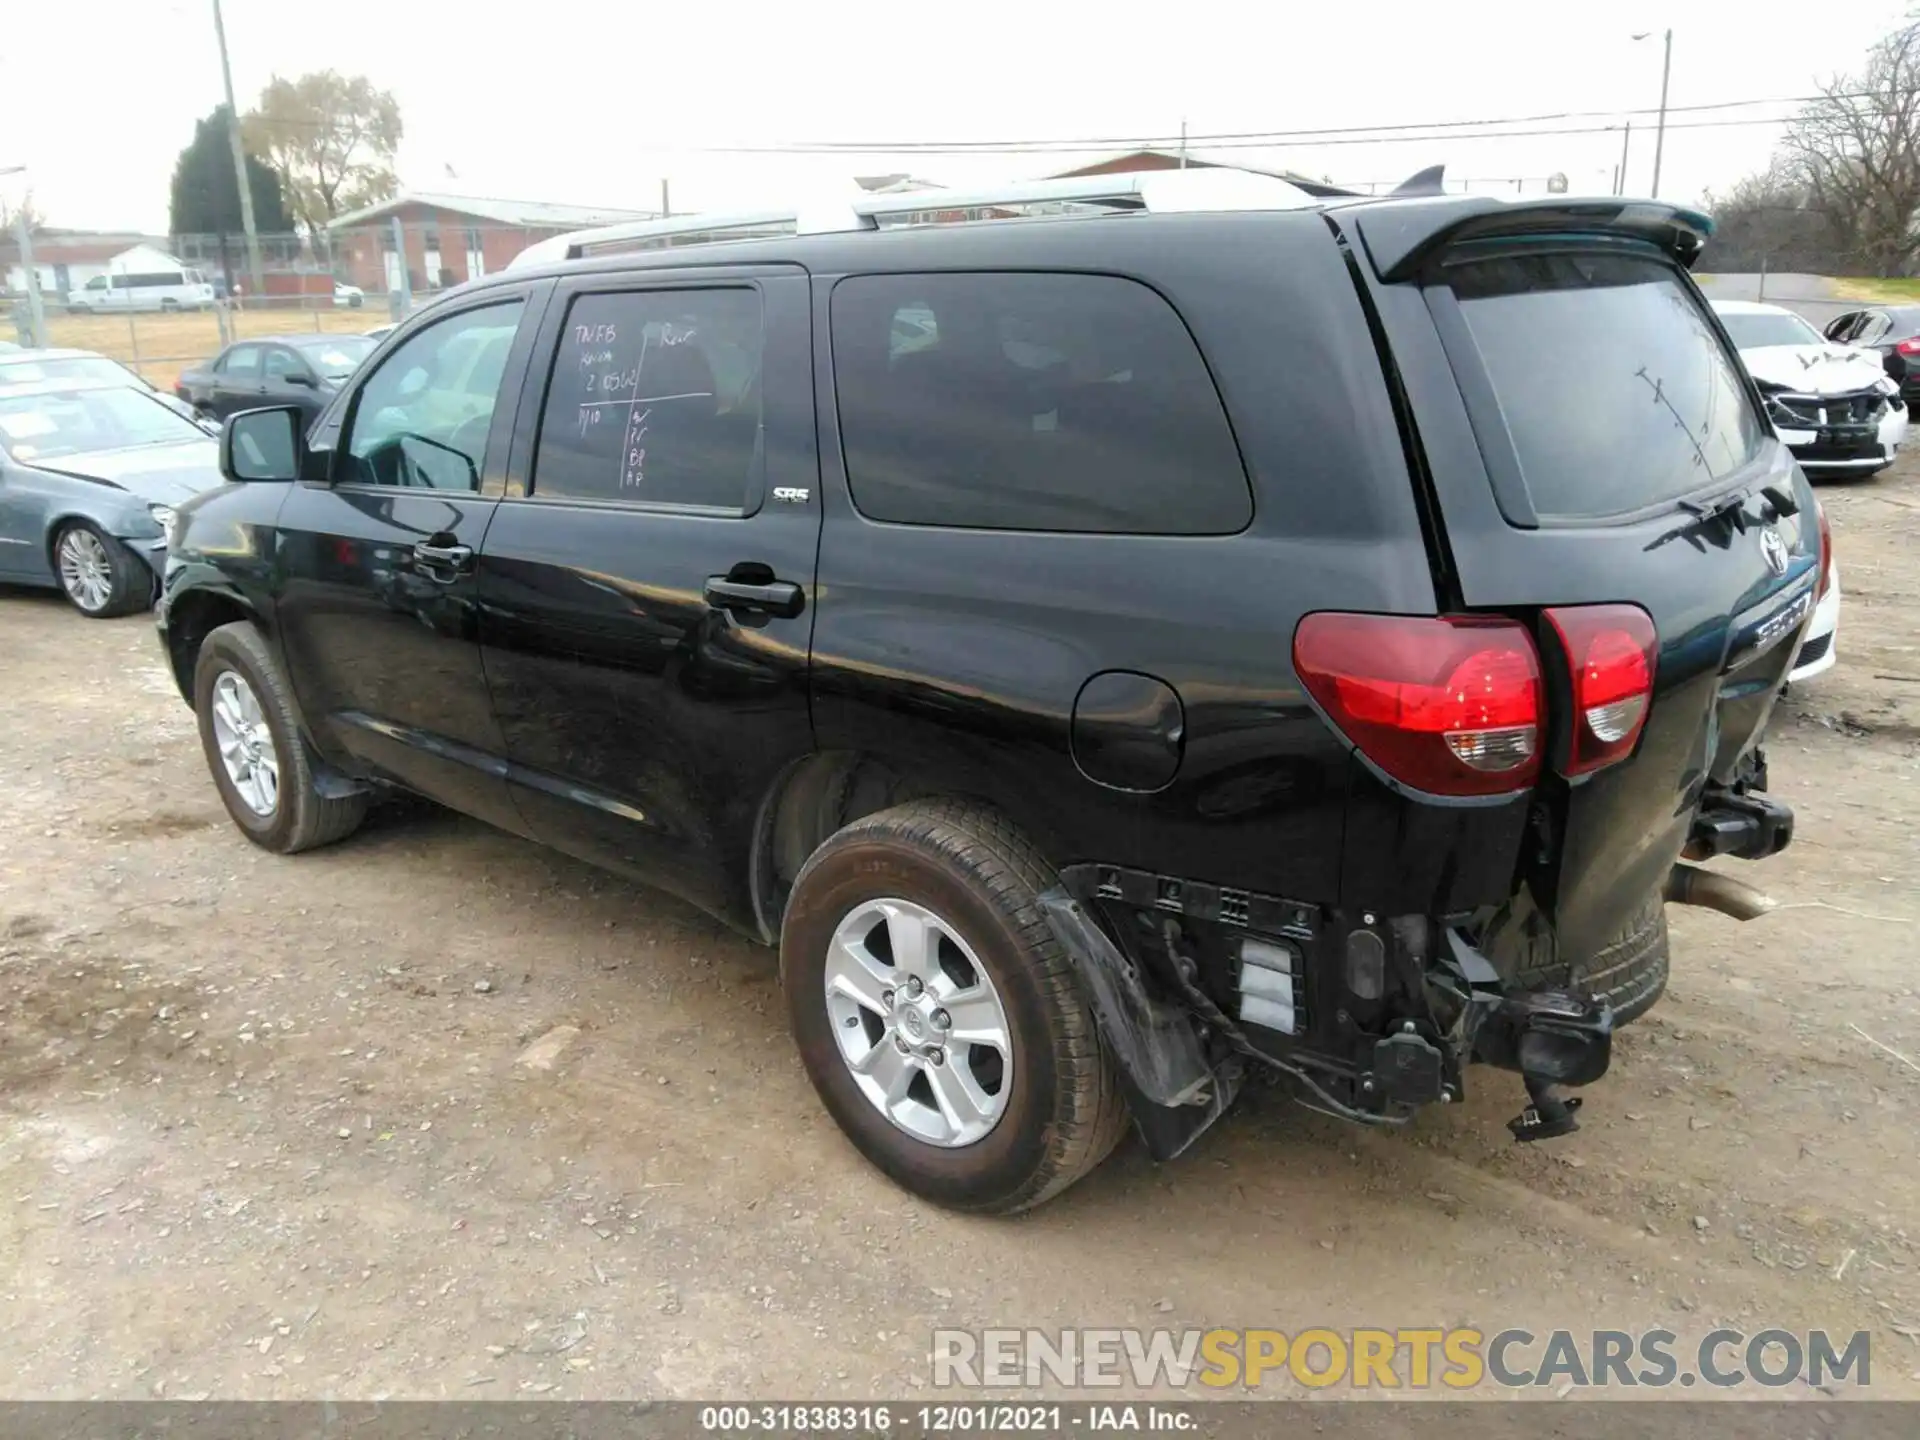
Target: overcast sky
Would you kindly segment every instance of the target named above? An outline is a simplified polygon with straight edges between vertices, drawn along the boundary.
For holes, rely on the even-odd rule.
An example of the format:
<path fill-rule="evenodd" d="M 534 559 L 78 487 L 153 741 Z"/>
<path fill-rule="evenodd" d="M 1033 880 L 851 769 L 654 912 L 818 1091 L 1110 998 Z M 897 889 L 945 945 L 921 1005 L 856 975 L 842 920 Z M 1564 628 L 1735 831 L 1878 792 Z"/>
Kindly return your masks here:
<path fill-rule="evenodd" d="M 243 111 L 271 76 L 327 68 L 366 75 L 399 98 L 406 127 L 400 174 L 409 189 L 651 209 L 669 176 L 675 210 L 765 204 L 845 185 L 852 175 L 904 170 L 948 183 L 1046 175 L 1100 154 L 896 155 L 716 154 L 714 148 L 807 142 L 1064 141 L 1177 134 L 1184 118 L 1193 136 L 1603 112 L 1534 128 L 1601 128 L 1659 102 L 1661 30 L 1673 28 L 1672 106 L 1806 95 L 1816 80 L 1858 66 L 1869 44 L 1899 21 L 1905 5 L 1874 0 L 1811 7 L 1754 0 L 1628 0 L 1616 9 L 1499 0 L 1341 4 L 1190 0 L 1178 5 L 1049 5 L 1039 0 L 731 6 L 710 4 L 456 5 L 410 0 L 224 0 L 234 83 Z M 0 29 L 0 167 L 21 163 L 49 224 L 166 231 L 169 174 L 197 119 L 222 98 L 209 0 L 84 0 L 53 28 L 22 48 L 18 25 Z M 1618 127 L 1601 133 L 1361 144 L 1296 143 L 1235 151 L 1251 164 L 1289 167 L 1342 182 L 1392 181 L 1434 162 L 1467 179 L 1523 178 L 1533 191 L 1558 170 L 1576 192 L 1607 191 L 1622 142 Z M 1780 108 L 1679 113 L 1669 119 L 1661 194 L 1688 201 L 1765 163 L 1777 125 L 1715 123 L 1785 112 Z M 1652 115 L 1635 116 L 1629 190 L 1644 194 L 1652 183 Z M 0 180 L 10 199 L 20 194 L 19 176 Z"/>

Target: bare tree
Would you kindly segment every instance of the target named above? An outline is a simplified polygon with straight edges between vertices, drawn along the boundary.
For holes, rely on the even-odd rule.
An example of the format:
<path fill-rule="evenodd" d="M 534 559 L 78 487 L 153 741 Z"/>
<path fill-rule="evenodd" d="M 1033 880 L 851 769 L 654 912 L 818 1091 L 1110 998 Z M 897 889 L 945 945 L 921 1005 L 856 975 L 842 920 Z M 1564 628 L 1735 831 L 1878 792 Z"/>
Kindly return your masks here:
<path fill-rule="evenodd" d="M 1849 266 L 1882 276 L 1908 273 L 1920 251 L 1914 220 L 1920 209 L 1920 23 L 1911 22 L 1874 45 L 1862 74 L 1838 76 L 1821 88 L 1821 98 L 1808 104 L 1786 129 L 1777 159 L 1781 178 L 1804 193 L 1810 208 L 1825 212 L 1836 248 Z"/>
<path fill-rule="evenodd" d="M 0 243 L 13 235 L 16 225 L 23 216 L 29 231 L 34 232 L 44 227 L 45 219 L 36 206 L 32 192 L 28 190 L 16 205 L 10 205 L 4 198 L 0 198 Z"/>
<path fill-rule="evenodd" d="M 1853 268 L 1826 212 L 1815 206 L 1804 185 L 1785 167 L 1777 164 L 1769 170 L 1743 179 L 1723 193 L 1709 193 L 1701 204 L 1716 220 L 1713 238 L 1698 266 L 1699 270 L 1738 273 L 1766 270 L 1836 273 Z"/>

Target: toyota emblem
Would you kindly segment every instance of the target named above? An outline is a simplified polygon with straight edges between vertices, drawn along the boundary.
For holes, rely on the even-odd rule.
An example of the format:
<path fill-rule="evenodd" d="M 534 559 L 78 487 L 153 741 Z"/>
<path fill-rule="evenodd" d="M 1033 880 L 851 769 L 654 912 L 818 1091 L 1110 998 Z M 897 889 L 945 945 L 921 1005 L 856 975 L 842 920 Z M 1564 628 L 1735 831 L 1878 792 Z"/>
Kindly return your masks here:
<path fill-rule="evenodd" d="M 1784 574 L 1788 566 L 1788 552 L 1785 544 L 1776 530 L 1766 529 L 1761 532 L 1760 541 L 1761 551 L 1771 572 L 1776 576 Z"/>

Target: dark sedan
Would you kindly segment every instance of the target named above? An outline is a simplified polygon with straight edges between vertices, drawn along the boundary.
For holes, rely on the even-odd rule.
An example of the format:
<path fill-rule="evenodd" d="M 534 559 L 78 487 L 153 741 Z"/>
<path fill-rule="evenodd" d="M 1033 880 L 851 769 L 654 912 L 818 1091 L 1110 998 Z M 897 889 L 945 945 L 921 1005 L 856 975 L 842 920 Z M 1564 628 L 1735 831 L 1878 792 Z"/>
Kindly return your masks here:
<path fill-rule="evenodd" d="M 359 335 L 300 334 L 251 338 L 233 343 L 206 366 L 184 372 L 175 383 L 175 394 L 200 414 L 220 421 L 242 410 L 274 405 L 296 405 L 310 424 L 330 400 L 335 390 L 375 348 L 375 342 Z"/>
<path fill-rule="evenodd" d="M 1833 343 L 1874 350 L 1880 354 L 1886 373 L 1901 385 L 1901 397 L 1910 407 L 1920 403 L 1920 305 L 1870 307 L 1845 313 L 1828 324 L 1823 332 L 1826 339 Z"/>

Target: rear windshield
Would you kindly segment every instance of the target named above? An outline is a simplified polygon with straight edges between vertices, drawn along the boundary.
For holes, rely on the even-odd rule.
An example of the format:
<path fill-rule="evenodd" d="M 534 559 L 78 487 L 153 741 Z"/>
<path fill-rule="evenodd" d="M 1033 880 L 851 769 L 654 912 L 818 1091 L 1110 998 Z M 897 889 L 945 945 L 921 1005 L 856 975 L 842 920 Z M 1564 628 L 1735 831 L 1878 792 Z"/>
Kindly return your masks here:
<path fill-rule="evenodd" d="M 1765 434 L 1740 375 L 1716 339 L 1706 316 L 1672 268 L 1650 258 L 1592 252 L 1504 256 L 1450 266 L 1447 274 L 1493 385 L 1533 507 L 1542 518 L 1594 518 L 1622 514 L 1700 491 L 1734 474 L 1758 455 Z"/>

